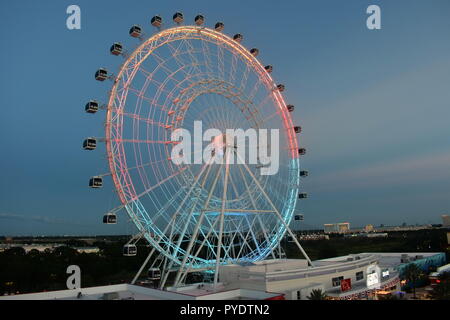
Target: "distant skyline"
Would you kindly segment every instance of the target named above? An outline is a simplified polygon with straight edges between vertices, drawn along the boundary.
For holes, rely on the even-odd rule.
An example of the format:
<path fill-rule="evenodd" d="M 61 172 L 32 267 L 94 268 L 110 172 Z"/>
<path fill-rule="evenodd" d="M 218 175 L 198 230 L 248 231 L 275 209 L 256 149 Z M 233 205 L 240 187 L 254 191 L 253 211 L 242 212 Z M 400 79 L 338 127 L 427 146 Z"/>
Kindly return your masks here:
<path fill-rule="evenodd" d="M 346 221 L 355 226 L 441 223 L 441 214 L 450 214 L 450 18 L 450 0 L 403 0 L 393 1 L 371 0 L 307 0 L 278 2 L 256 1 L 133 1 L 133 5 L 124 1 L 40 1 L 0 2 L 1 36 L 4 44 L 0 53 L 2 71 L 0 75 L 2 114 L 0 118 L 1 166 L 0 183 L 0 235 L 77 235 L 134 233 L 134 227 L 123 215 L 116 226 L 106 226 L 101 223 L 102 214 L 119 204 L 112 183 L 107 178 L 103 190 L 91 190 L 86 186 L 89 176 L 108 171 L 104 148 L 88 153 L 81 149 L 82 140 L 88 136 L 103 136 L 104 113 L 86 115 L 82 107 L 91 97 L 105 102 L 110 84 L 98 84 L 92 76 L 100 66 L 116 71 L 121 60 L 109 54 L 109 46 L 118 40 L 130 49 L 138 43 L 127 35 L 131 24 L 140 24 L 148 34 L 154 31 L 149 22 L 152 15 L 161 14 L 170 26 L 174 11 L 183 11 L 187 22 L 200 12 L 205 16 L 207 27 L 223 20 L 226 34 L 243 33 L 245 47 L 259 47 L 261 62 L 275 66 L 273 75 L 277 82 L 286 84 L 285 100 L 295 106 L 294 121 L 304 129 L 298 142 L 308 150 L 300 165 L 311 173 L 302 186 L 310 196 L 302 204 L 303 226 L 320 227 L 325 223 Z M 366 26 L 366 8 L 372 4 L 380 5 L 382 12 L 382 30 L 368 30 Z M 82 30 L 66 29 L 66 8 L 73 3 L 81 7 Z"/>

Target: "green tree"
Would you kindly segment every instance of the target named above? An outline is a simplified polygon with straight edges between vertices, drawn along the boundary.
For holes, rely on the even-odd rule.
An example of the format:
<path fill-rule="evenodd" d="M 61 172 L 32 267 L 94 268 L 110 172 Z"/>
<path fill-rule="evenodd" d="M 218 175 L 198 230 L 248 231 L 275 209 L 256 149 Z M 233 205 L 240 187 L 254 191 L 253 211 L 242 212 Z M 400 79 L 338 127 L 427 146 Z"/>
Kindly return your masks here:
<path fill-rule="evenodd" d="M 320 259 L 325 259 L 332 258 L 338 256 L 338 253 L 335 247 L 329 243 L 327 242 L 326 242 L 319 248 L 318 257 Z"/>
<path fill-rule="evenodd" d="M 307 299 L 312 300 L 326 300 L 327 296 L 321 289 L 313 289 L 310 294 L 311 295 L 307 296 Z"/>
<path fill-rule="evenodd" d="M 413 290 L 413 296 L 415 300 L 416 298 L 416 286 L 418 281 L 421 280 L 424 275 L 423 271 L 416 265 L 416 264 L 412 263 L 407 266 L 406 267 L 404 271 L 404 278 L 412 288 Z"/>

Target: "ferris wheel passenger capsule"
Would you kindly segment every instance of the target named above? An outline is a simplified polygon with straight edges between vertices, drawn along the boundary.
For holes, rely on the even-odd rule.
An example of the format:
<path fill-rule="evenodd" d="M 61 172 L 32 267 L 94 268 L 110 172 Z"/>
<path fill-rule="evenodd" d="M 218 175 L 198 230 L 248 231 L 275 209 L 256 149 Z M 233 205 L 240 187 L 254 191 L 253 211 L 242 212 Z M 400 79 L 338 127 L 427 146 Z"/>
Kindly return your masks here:
<path fill-rule="evenodd" d="M 194 19 L 194 21 L 197 26 L 201 26 L 204 22 L 204 16 L 202 15 L 197 15 Z"/>
<path fill-rule="evenodd" d="M 83 143 L 83 149 L 86 150 L 95 150 L 97 145 L 97 140 L 94 138 L 90 137 L 86 139 L 85 139 Z"/>
<path fill-rule="evenodd" d="M 102 68 L 100 69 L 98 69 L 95 74 L 95 79 L 98 81 L 103 81 L 107 79 L 108 77 L 108 71 L 106 69 Z"/>
<path fill-rule="evenodd" d="M 151 24 L 155 27 L 159 27 L 158 28 L 162 25 L 162 18 L 158 15 L 154 16 L 151 20 Z"/>
<path fill-rule="evenodd" d="M 256 48 L 252 48 L 250 51 L 250 52 L 254 57 L 258 56 L 259 52 L 260 51 Z"/>
<path fill-rule="evenodd" d="M 294 129 L 295 133 L 301 133 L 302 132 L 302 128 L 299 126 L 295 126 Z"/>
<path fill-rule="evenodd" d="M 269 65 L 268 65 L 264 67 L 267 72 L 270 73 L 273 71 L 273 66 Z"/>
<path fill-rule="evenodd" d="M 118 55 L 122 54 L 123 50 L 123 48 L 122 44 L 121 44 L 117 42 L 113 44 L 110 49 L 111 54 L 118 56 Z"/>
<path fill-rule="evenodd" d="M 286 106 L 288 111 L 289 112 L 293 112 L 295 107 L 292 105 L 288 105 Z"/>
<path fill-rule="evenodd" d="M 243 35 L 238 33 L 237 35 L 236 33 L 233 37 L 233 38 L 236 42 L 241 43 L 243 40 Z"/>
<path fill-rule="evenodd" d="M 301 172 L 300 170 L 300 176 L 303 177 L 307 177 L 309 174 L 310 173 L 306 170 L 302 170 Z"/>
<path fill-rule="evenodd" d="M 95 176 L 91 178 L 89 182 L 89 187 L 94 188 L 101 188 L 103 185 L 103 181 L 102 177 L 99 176 Z"/>
<path fill-rule="evenodd" d="M 221 22 L 217 22 L 215 25 L 215 30 L 219 32 L 223 31 L 224 28 L 224 24 Z"/>
<path fill-rule="evenodd" d="M 278 86 L 277 84 L 277 89 L 281 92 L 283 92 L 285 90 L 285 86 L 283 84 L 279 84 Z"/>
<path fill-rule="evenodd" d="M 298 196 L 299 199 L 304 199 L 308 198 L 308 194 L 306 193 L 299 193 Z"/>
<path fill-rule="evenodd" d="M 136 256 L 137 254 L 137 249 L 136 245 L 132 244 L 125 244 L 123 248 L 123 256 Z"/>
<path fill-rule="evenodd" d="M 184 19 L 183 14 L 180 12 L 176 12 L 173 16 L 173 21 L 178 24 L 182 23 Z"/>
<path fill-rule="evenodd" d="M 130 29 L 129 33 L 131 37 L 138 38 L 142 35 L 142 29 L 141 27 L 137 25 L 133 25 Z"/>
<path fill-rule="evenodd" d="M 85 106 L 85 111 L 88 113 L 96 113 L 99 109 L 99 105 L 97 101 L 93 100 L 90 100 Z"/>
<path fill-rule="evenodd" d="M 116 224 L 117 222 L 117 218 L 116 214 L 112 213 L 108 213 L 103 216 L 103 223 L 106 224 Z"/>
<path fill-rule="evenodd" d="M 148 279 L 151 280 L 160 280 L 161 278 L 161 272 L 159 268 L 149 268 L 147 274 Z"/>
<path fill-rule="evenodd" d="M 301 155 L 305 155 L 306 153 L 306 149 L 304 148 L 299 148 L 298 150 L 298 154 Z"/>

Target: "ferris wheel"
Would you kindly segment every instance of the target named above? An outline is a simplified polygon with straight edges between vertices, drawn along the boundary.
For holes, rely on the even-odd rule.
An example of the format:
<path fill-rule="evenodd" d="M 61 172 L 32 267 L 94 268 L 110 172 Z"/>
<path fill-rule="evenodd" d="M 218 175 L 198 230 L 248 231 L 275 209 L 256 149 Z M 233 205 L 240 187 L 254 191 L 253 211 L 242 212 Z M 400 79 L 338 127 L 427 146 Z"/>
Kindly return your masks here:
<path fill-rule="evenodd" d="M 184 283 L 188 272 L 201 271 L 213 273 L 215 284 L 218 280 L 218 269 L 221 265 L 235 263 L 250 263 L 268 258 L 280 258 L 279 243 L 286 233 L 290 234 L 307 260 L 312 263 L 288 226 L 296 213 L 297 201 L 308 197 L 301 189 L 300 180 L 309 173 L 300 169 L 300 157 L 305 154 L 305 149 L 298 146 L 297 138 L 302 128 L 294 125 L 291 116 L 295 106 L 286 103 L 283 97 L 284 85 L 276 83 L 271 76 L 272 65 L 263 65 L 257 58 L 260 51 L 256 48 L 247 49 L 243 44 L 244 38 L 240 33 L 231 37 L 223 33 L 224 24 L 218 21 L 213 28 L 205 27 L 203 15 L 196 15 L 193 25 L 185 25 L 183 14 L 178 12 L 173 15 L 174 25 L 164 28 L 161 16 L 152 17 L 151 23 L 158 31 L 147 37 L 139 25 L 132 26 L 128 34 L 140 41 L 134 50 L 127 52 L 121 43 L 113 43 L 110 53 L 125 59 L 116 75 L 101 67 L 95 74 L 96 81 L 111 80 L 113 84 L 106 104 L 102 105 L 95 100 L 89 101 L 85 108 L 87 113 L 95 113 L 103 108 L 106 112 L 105 138 L 87 138 L 83 145 L 86 150 L 94 150 L 99 142 L 105 142 L 110 174 L 122 205 L 104 216 L 103 222 L 109 224 L 116 223 L 118 209 L 124 209 L 138 230 L 137 234 L 124 248 L 124 255 L 136 255 L 135 240 L 143 238 L 153 247 L 150 255 L 159 254 L 165 271 L 162 276 L 161 287 L 166 281 L 170 271 L 177 271 L 174 285 Z M 199 122 L 202 130 L 215 129 L 225 133 L 227 129 L 279 129 L 279 168 L 277 174 L 265 175 L 261 172 L 265 164 L 242 161 L 232 164 L 216 162 L 217 158 L 239 157 L 227 136 L 217 134 L 211 141 L 221 138 L 222 144 L 212 152 L 210 160 L 205 162 L 176 163 L 171 153 L 178 143 L 172 139 L 175 131 L 181 129 L 195 134 Z M 104 175 L 97 175 L 90 179 L 89 187 L 102 188 Z M 202 149 L 195 148 L 183 156 L 195 158 Z M 257 147 L 273 151 L 271 139 L 266 145 Z M 202 145 L 204 141 L 192 142 Z"/>

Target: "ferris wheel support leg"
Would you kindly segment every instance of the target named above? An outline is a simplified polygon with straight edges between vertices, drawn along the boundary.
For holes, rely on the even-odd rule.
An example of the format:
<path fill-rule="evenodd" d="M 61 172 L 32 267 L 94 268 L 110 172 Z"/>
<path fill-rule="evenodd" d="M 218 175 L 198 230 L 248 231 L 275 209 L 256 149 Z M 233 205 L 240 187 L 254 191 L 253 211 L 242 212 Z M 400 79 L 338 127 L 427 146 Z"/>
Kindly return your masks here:
<path fill-rule="evenodd" d="M 207 240 L 211 235 L 213 232 L 213 230 L 219 220 L 218 217 L 211 226 L 211 227 L 201 244 L 194 255 L 194 256 L 198 256 L 201 251 L 201 250 L 207 241 Z M 184 275 L 181 279 L 182 283 L 186 277 L 188 273 L 191 269 L 191 268 L 188 264 L 188 268 L 184 271 Z"/>
<path fill-rule="evenodd" d="M 133 284 L 135 283 L 145 267 L 146 263 L 147 264 L 151 257 L 154 253 L 156 249 L 154 246 L 153 248 L 141 267 L 140 269 L 132 281 L 131 284 Z M 168 230 L 171 225 L 173 230 L 173 226 L 172 223 L 176 216 L 175 215 L 171 218 L 171 222 L 168 224 L 167 225 L 161 235 L 159 236 L 158 237 L 156 241 L 158 242 L 161 241 L 162 237 Z M 166 265 L 167 257 L 164 256 L 164 261 L 161 263 L 165 265 Z M 151 268 L 152 267 L 155 265 L 156 259 L 152 264 Z M 159 268 L 161 265 L 160 263 L 160 265 Z"/>
<path fill-rule="evenodd" d="M 207 172 L 204 177 L 201 186 L 203 187 L 209 174 L 211 169 L 211 165 L 214 161 L 216 157 L 212 157 L 208 162 L 204 164 L 200 172 L 196 178 L 194 182 L 189 191 L 183 200 L 182 203 L 177 210 L 175 214 L 176 215 L 178 214 L 182 206 L 186 200 L 188 196 L 192 193 L 193 188 L 197 185 L 206 168 L 208 168 Z M 186 223 L 182 232 L 179 236 L 177 247 L 180 247 L 181 242 L 187 230 L 189 224 Z M 168 271 L 164 276 L 161 282 L 160 287 L 162 290 L 167 280 L 168 276 L 170 272 Z M 189 214 L 188 220 L 191 219 L 196 206 L 198 201 L 198 197 L 194 205 L 193 205 Z M 171 260 L 167 269 L 170 270 L 173 265 L 173 260 Z M 177 252 L 175 250 L 172 256 L 175 256 Z"/>
<path fill-rule="evenodd" d="M 139 270 L 133 279 L 131 283 L 131 284 L 135 284 L 135 283 L 139 277 L 145 267 L 149 261 L 151 257 L 154 253 L 155 252 L 155 248 L 153 248 L 147 257 Z"/>
<path fill-rule="evenodd" d="M 178 286 L 181 277 L 183 273 L 183 268 L 184 268 L 193 246 L 194 241 L 197 237 L 200 227 L 202 224 L 204 217 L 206 211 L 202 211 L 199 219 L 195 227 L 195 229 L 188 245 L 185 255 L 178 271 L 176 277 L 174 284 L 175 287 Z M 206 210 L 212 197 L 214 191 L 219 177 L 220 176 L 221 168 L 219 168 L 213 182 L 212 186 L 205 203 L 205 210 Z M 204 179 L 203 178 L 202 187 L 203 187 L 205 183 L 210 171 L 211 165 L 210 165 Z M 193 211 L 196 205 L 192 209 Z M 197 204 L 198 200 L 197 199 L 196 204 Z"/>
<path fill-rule="evenodd" d="M 216 259 L 215 271 L 214 276 L 214 288 L 218 287 L 217 286 L 218 280 L 218 275 L 220 260 L 223 233 L 224 217 L 224 213 L 226 205 L 227 193 L 228 182 L 229 172 L 230 167 L 229 166 L 230 155 L 231 153 L 229 148 L 227 148 L 225 152 L 226 152 L 226 164 L 224 182 L 224 187 L 222 199 L 222 204 L 220 218 L 219 236 L 218 243 Z"/>
<path fill-rule="evenodd" d="M 239 170 L 243 179 L 244 183 L 245 186 L 252 204 L 255 210 L 257 210 L 257 207 L 254 199 L 251 195 L 250 189 L 248 185 L 247 180 L 242 170 L 241 166 L 239 166 Z M 269 241 L 266 230 L 263 224 L 259 215 L 257 215 L 257 218 L 260 225 L 262 229 L 266 242 L 269 244 L 271 252 L 272 257 L 275 259 L 275 255 L 272 247 L 270 246 Z"/>
<path fill-rule="evenodd" d="M 194 188 L 198 183 L 206 168 L 208 167 L 209 163 L 205 163 L 196 178 L 189 190 L 176 211 L 174 215 L 178 215 L 182 207 L 192 192 Z M 184 237 L 186 233 L 189 223 L 186 223 L 184 227 L 182 232 L 179 235 L 179 239 L 178 239 L 176 247 L 179 248 Z M 162 289 L 163 288 L 167 280 L 169 272 L 167 272 L 164 276 L 162 282 L 161 280 L 160 289 Z M 174 260 L 171 260 L 167 269 L 169 270 L 172 268 Z M 186 221 L 190 221 L 191 220 L 193 211 L 191 211 L 191 213 Z M 175 258 L 177 252 L 175 249 L 172 255 L 172 258 Z"/>
<path fill-rule="evenodd" d="M 311 266 L 314 266 L 308 255 L 306 253 L 287 224 L 275 206 L 270 198 L 260 184 L 260 183 L 254 175 L 253 173 L 239 155 L 238 153 L 237 155 L 241 160 L 241 162 L 244 166 L 249 174 L 255 182 L 258 187 L 264 196 L 272 207 L 275 212 L 275 213 L 287 231 L 293 239 L 299 249 L 308 262 Z"/>

